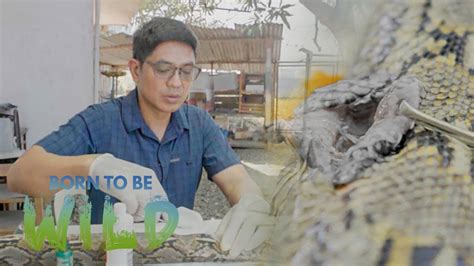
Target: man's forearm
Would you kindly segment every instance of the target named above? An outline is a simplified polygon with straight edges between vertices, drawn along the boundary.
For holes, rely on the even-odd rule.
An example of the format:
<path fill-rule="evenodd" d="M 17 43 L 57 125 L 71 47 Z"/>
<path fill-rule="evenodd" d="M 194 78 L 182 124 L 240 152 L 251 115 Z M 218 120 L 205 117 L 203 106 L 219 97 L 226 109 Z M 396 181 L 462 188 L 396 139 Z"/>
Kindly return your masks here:
<path fill-rule="evenodd" d="M 50 176 L 56 176 L 61 177 L 66 175 L 73 176 L 87 176 L 89 167 L 96 155 L 66 156 L 60 156 L 46 152 L 41 146 L 34 146 L 29 150 L 13 164 L 7 174 L 7 182 L 9 190 L 29 195 L 33 197 L 49 197 L 55 194 L 58 190 L 50 191 Z"/>
<path fill-rule="evenodd" d="M 261 190 L 252 178 L 247 174 L 244 178 L 243 176 L 241 183 L 236 184 L 235 189 L 232 196 L 233 201 L 230 201 L 232 206 L 238 202 L 243 194 L 247 193 L 250 194 L 254 194 L 259 195 L 263 197 L 262 191 Z"/>
<path fill-rule="evenodd" d="M 214 182 L 216 183 L 223 192 L 232 206 L 238 202 L 243 194 L 247 193 L 252 194 L 256 194 L 262 196 L 262 192 L 258 186 L 252 178 L 248 174 L 243 165 L 239 164 L 230 167 L 220 172 L 213 177 Z"/>

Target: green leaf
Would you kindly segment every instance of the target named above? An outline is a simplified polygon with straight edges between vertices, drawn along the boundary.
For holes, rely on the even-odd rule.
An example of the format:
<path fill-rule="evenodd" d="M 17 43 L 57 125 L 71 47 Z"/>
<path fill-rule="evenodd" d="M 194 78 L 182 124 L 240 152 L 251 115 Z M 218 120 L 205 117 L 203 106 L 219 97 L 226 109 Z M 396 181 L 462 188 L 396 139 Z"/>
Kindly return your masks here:
<path fill-rule="evenodd" d="M 281 9 L 285 9 L 296 5 L 292 4 L 287 4 L 282 6 L 281 5 Z"/>
<path fill-rule="evenodd" d="M 282 19 L 284 23 L 287 27 L 289 29 L 291 29 L 290 25 L 286 17 L 287 16 L 281 16 Z"/>
<path fill-rule="evenodd" d="M 180 19 L 197 26 L 210 26 L 219 22 L 215 19 L 210 17 L 221 4 L 229 2 L 222 0 L 143 0 L 139 11 L 133 19 L 133 24 L 138 25 L 148 21 L 155 16 L 162 16 Z M 273 0 L 238 0 L 239 9 L 250 13 L 253 17 L 246 24 L 257 24 L 263 22 L 271 22 L 277 20 L 281 17 L 287 28 L 289 24 L 284 16 L 288 17 L 292 15 L 286 10 L 295 4 L 287 4 L 283 5 L 281 0 L 278 7 L 272 7 Z M 196 11 L 196 7 L 201 7 L 201 11 Z"/>

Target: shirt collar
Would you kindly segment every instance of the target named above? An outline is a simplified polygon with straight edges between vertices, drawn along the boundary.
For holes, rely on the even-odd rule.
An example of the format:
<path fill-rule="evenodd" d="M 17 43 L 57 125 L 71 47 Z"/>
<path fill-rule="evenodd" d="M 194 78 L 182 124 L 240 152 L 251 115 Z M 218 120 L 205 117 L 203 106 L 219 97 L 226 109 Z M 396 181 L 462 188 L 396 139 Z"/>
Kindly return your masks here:
<path fill-rule="evenodd" d="M 171 121 L 175 121 L 179 128 L 190 130 L 189 129 L 189 123 L 187 118 L 185 114 L 185 110 L 183 109 L 187 108 L 186 104 L 183 104 L 176 112 L 172 113 Z"/>
<path fill-rule="evenodd" d="M 122 119 L 126 128 L 127 132 L 135 131 L 136 129 L 149 130 L 149 129 L 144 120 L 139 107 L 138 98 L 138 93 L 136 88 L 127 95 L 128 96 L 123 97 L 122 106 Z M 169 126 L 175 126 L 180 133 L 183 129 L 189 129 L 189 124 L 187 118 L 184 113 L 185 103 L 175 112 L 173 112 L 170 119 Z"/>

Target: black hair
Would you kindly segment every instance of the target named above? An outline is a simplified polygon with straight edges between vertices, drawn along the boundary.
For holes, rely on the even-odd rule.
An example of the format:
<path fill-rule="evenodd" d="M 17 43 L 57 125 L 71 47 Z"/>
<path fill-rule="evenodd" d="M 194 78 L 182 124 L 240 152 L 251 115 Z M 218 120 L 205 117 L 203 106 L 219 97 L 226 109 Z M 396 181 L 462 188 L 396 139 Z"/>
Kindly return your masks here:
<path fill-rule="evenodd" d="M 133 35 L 133 58 L 138 60 L 142 64 L 145 60 L 145 58 L 149 56 L 159 44 L 168 41 L 177 41 L 185 43 L 191 46 L 195 55 L 198 42 L 197 38 L 190 28 L 182 22 L 170 18 L 162 17 L 155 17 L 148 22 L 142 25 Z"/>

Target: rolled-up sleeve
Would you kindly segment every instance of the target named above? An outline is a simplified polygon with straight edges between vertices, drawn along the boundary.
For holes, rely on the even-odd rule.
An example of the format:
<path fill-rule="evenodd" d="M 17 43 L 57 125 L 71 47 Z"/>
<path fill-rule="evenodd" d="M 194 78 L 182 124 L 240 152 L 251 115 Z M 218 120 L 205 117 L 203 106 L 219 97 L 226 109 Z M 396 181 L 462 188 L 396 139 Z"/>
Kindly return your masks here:
<path fill-rule="evenodd" d="M 229 167 L 240 163 L 240 159 L 232 149 L 224 136 L 217 125 L 212 119 L 206 112 L 203 125 L 204 133 L 203 138 L 203 142 L 204 151 L 203 160 L 202 164 L 208 174 L 208 178 L 212 181 L 212 177 L 220 172 L 225 169 Z"/>
<path fill-rule="evenodd" d="M 93 120 L 97 121 L 99 119 L 99 115 L 94 111 L 92 107 L 90 107 L 71 118 L 66 124 L 60 126 L 59 129 L 46 136 L 35 144 L 41 146 L 48 152 L 59 155 L 70 156 L 95 153 L 96 151 L 89 127 L 86 121 Z"/>

